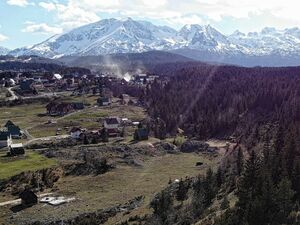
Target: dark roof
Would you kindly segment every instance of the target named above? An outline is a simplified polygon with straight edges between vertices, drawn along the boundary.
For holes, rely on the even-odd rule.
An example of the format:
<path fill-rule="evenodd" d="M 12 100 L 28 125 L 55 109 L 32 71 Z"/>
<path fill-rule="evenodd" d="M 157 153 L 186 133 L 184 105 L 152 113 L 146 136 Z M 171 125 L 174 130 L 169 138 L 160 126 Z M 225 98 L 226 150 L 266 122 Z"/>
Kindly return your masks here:
<path fill-rule="evenodd" d="M 141 137 L 145 137 L 148 136 L 148 130 L 145 128 L 140 128 L 136 130 L 137 134 Z"/>
<path fill-rule="evenodd" d="M 76 102 L 72 103 L 72 104 L 75 110 L 76 109 L 84 109 L 84 103 L 80 102 Z"/>
<path fill-rule="evenodd" d="M 0 132 L 0 141 L 7 140 L 8 135 L 9 137 L 9 131 L 8 133 L 7 129 L 2 129 Z"/>
<path fill-rule="evenodd" d="M 81 131 L 81 128 L 79 127 L 73 127 L 70 132 L 73 133 L 74 132 Z"/>
<path fill-rule="evenodd" d="M 110 101 L 109 97 L 101 97 L 97 99 L 97 102 L 109 102 Z"/>
<path fill-rule="evenodd" d="M 109 117 L 111 118 L 107 118 L 105 119 L 106 123 L 110 125 L 115 124 L 119 124 L 120 122 L 119 118 L 115 117 Z"/>
<path fill-rule="evenodd" d="M 17 126 L 12 126 L 8 127 L 8 129 L 9 134 L 10 134 L 14 136 L 16 135 L 19 136 L 21 135 L 21 131 L 19 127 Z"/>
<path fill-rule="evenodd" d="M 7 128 L 10 126 L 15 126 L 15 124 L 10 120 L 8 120 L 5 125 L 6 129 Z"/>
<path fill-rule="evenodd" d="M 26 190 L 22 192 L 19 195 L 19 196 L 26 205 L 36 204 L 38 200 L 37 196 L 33 191 L 29 190 Z"/>

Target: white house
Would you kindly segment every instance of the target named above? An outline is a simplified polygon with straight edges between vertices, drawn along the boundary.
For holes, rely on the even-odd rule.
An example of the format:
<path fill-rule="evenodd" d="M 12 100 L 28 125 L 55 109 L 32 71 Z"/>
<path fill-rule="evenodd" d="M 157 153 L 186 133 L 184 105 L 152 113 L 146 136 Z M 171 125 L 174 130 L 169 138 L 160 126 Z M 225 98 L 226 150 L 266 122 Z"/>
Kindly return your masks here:
<path fill-rule="evenodd" d="M 53 77 L 53 79 L 60 80 L 62 79 L 62 76 L 59 74 L 54 74 Z"/>
<path fill-rule="evenodd" d="M 78 127 L 73 127 L 70 132 L 70 134 L 71 138 L 76 139 L 80 139 L 80 135 L 84 132 L 84 130 Z"/>

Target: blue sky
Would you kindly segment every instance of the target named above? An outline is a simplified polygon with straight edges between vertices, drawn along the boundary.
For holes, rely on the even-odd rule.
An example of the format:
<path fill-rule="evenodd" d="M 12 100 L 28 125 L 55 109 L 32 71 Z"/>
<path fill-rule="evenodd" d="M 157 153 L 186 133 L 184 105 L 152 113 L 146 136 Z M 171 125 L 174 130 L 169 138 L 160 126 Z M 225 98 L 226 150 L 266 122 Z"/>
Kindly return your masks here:
<path fill-rule="evenodd" d="M 300 5 L 297 0 L 201 0 L 91 0 L 0 0 L 0 45 L 12 49 L 25 46 L 32 45 L 45 40 L 55 34 L 65 32 L 81 25 L 112 17 L 118 18 L 131 17 L 134 19 L 147 20 L 159 25 L 169 25 L 177 30 L 185 24 L 210 24 L 225 34 L 231 33 L 238 29 L 243 32 L 259 31 L 264 27 L 275 27 L 280 29 L 292 27 L 300 26 L 300 19 L 298 10 Z"/>

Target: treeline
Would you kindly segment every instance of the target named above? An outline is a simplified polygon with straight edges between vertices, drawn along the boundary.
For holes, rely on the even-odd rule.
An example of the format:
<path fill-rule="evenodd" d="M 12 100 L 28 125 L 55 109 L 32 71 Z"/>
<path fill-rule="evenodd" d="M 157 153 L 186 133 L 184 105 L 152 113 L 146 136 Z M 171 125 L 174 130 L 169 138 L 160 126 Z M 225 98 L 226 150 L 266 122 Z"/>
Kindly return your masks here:
<path fill-rule="evenodd" d="M 300 68 L 245 68 L 230 66 L 214 66 L 192 63 L 185 66 L 183 64 L 174 68 L 169 67 L 168 75 L 172 74 L 173 76 L 167 84 L 156 82 L 146 90 L 146 94 L 142 97 L 146 103 L 147 101 L 149 114 L 154 118 L 160 117 L 166 124 L 166 129 L 169 134 L 175 134 L 178 128 L 184 129 L 186 135 L 200 138 L 202 139 L 214 137 L 227 137 L 233 134 L 239 138 L 245 138 L 250 135 L 257 136 L 263 127 L 269 124 L 276 124 L 287 129 L 299 126 L 300 116 Z"/>
<path fill-rule="evenodd" d="M 185 204 L 178 205 L 173 194 L 160 193 L 157 203 L 152 205 L 157 224 L 194 224 L 237 225 L 281 225 L 286 224 L 293 225 L 300 224 L 300 82 L 300 68 L 242 68 L 231 66 L 215 66 L 190 64 L 183 68 L 177 65 L 177 69 L 168 68 L 172 77 L 167 84 L 156 82 L 148 88 L 143 98 L 147 103 L 150 115 L 165 122 L 166 132 L 170 134 L 176 134 L 178 128 L 183 129 L 186 135 L 203 139 L 214 137 L 236 137 L 237 143 L 230 157 L 220 167 L 216 175 L 209 171 L 206 177 L 200 178 L 198 183 L 201 190 L 197 196 L 197 180 L 191 183 L 183 182 L 188 187 L 188 191 L 183 191 L 181 182 L 175 189 L 177 193 L 185 195 Z M 162 205 L 167 210 L 155 210 Z M 195 214 L 194 208 L 198 209 L 199 214 Z"/>
<path fill-rule="evenodd" d="M 64 66 L 56 64 L 42 63 L 29 63 L 9 61 L 7 62 L 1 62 L 0 65 L 0 70 L 4 71 L 7 70 L 18 71 L 25 70 L 44 71 L 58 71 L 63 69 L 64 67 Z"/>
<path fill-rule="evenodd" d="M 298 148 L 293 139 L 289 139 L 285 144 L 278 140 L 271 144 L 267 141 L 263 147 L 261 155 L 253 151 L 248 158 L 244 157 L 242 149 L 238 148 L 234 163 L 225 167 L 221 166 L 215 173 L 210 169 L 207 170 L 206 176 L 200 176 L 183 180 L 178 183 L 172 183 L 164 190 L 158 194 L 152 201 L 150 205 L 153 210 L 153 215 L 144 218 L 142 224 L 155 224 L 159 225 L 178 224 L 182 225 L 187 224 L 239 225 L 295 225 L 300 224 L 300 209 L 299 205 L 300 197 L 300 162 L 299 157 L 293 157 L 293 152 Z"/>

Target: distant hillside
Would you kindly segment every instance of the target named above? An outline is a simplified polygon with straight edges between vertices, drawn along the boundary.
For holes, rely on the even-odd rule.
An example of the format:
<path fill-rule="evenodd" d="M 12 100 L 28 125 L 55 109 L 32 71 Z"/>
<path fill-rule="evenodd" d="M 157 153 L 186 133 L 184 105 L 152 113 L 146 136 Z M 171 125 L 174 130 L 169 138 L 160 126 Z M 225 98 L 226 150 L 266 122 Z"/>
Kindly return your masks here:
<path fill-rule="evenodd" d="M 0 56 L 0 70 L 13 70 L 17 71 L 24 70 L 47 71 L 55 71 L 60 70 L 65 67 L 61 62 L 54 60 L 36 56 L 22 56 L 18 57 L 8 56 Z"/>
<path fill-rule="evenodd" d="M 196 61 L 195 60 L 179 55 L 172 53 L 160 51 L 149 51 L 151 52 L 140 53 L 118 54 L 107 55 L 101 56 L 68 56 L 57 59 L 68 66 L 74 66 L 83 67 L 99 72 L 112 72 L 116 74 L 123 74 L 127 72 L 138 72 L 147 71 L 152 68 L 159 64 Z"/>

